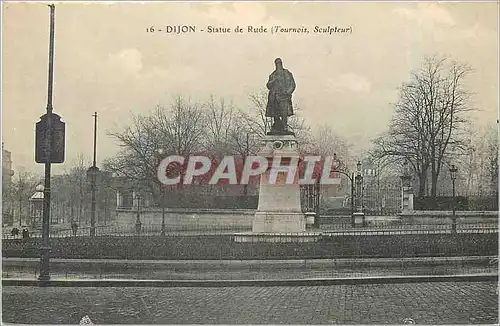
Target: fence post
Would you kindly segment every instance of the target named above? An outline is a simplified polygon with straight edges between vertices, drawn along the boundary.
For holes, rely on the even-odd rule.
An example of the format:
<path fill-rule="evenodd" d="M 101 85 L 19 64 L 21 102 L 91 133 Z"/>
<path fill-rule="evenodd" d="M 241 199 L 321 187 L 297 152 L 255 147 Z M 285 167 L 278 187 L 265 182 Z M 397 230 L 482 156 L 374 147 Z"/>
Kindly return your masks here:
<path fill-rule="evenodd" d="M 399 178 L 401 178 L 401 213 L 404 214 L 410 213 L 413 209 L 413 191 L 411 183 L 412 177 L 409 171 L 408 164 L 406 160 L 403 165 L 403 175 Z"/>

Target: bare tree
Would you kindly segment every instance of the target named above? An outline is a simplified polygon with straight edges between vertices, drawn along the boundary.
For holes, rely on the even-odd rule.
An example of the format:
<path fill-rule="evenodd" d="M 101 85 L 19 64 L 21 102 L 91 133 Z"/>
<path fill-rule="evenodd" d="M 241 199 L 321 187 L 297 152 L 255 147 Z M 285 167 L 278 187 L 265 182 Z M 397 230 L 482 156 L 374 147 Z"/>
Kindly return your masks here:
<path fill-rule="evenodd" d="M 266 111 L 267 99 L 267 92 L 263 90 L 262 91 L 251 94 L 249 98 L 253 105 L 249 112 L 245 115 L 248 121 L 247 122 L 254 133 L 263 137 L 265 135 L 271 130 L 271 120 L 265 116 Z"/>
<path fill-rule="evenodd" d="M 321 124 L 316 126 L 311 134 L 311 137 L 307 147 L 304 147 L 303 151 L 313 153 L 317 155 L 324 156 L 332 156 L 333 154 L 337 154 L 338 159 L 347 162 L 349 159 L 349 146 L 346 140 L 342 137 L 336 134 L 329 125 Z"/>
<path fill-rule="evenodd" d="M 22 225 L 24 220 L 25 222 L 29 220 L 29 200 L 31 196 L 35 193 L 35 189 L 37 185 L 41 184 L 42 180 L 41 176 L 30 172 L 25 170 L 24 168 L 20 168 L 18 172 L 15 175 L 12 186 L 13 186 L 12 193 L 16 208 L 14 211 L 17 212 L 18 217 L 20 226 Z"/>
<path fill-rule="evenodd" d="M 440 173 L 445 165 L 460 152 L 464 150 L 463 141 L 463 125 L 467 120 L 466 113 L 473 109 L 467 105 L 469 94 L 463 87 L 463 80 L 472 71 L 469 66 L 444 58 L 426 58 L 421 69 L 412 72 L 410 82 L 403 84 L 400 89 L 399 98 L 395 106 L 395 111 L 389 127 L 389 131 L 375 140 L 376 148 L 373 153 L 378 158 L 386 157 L 395 162 L 406 160 L 410 163 L 419 180 L 419 196 L 424 196 L 429 171 L 431 179 L 431 196 L 435 197 Z"/>
<path fill-rule="evenodd" d="M 322 160 L 320 164 L 324 164 L 326 157 L 336 155 L 339 166 L 336 168 L 340 171 L 348 173 L 349 169 L 348 167 L 353 165 L 353 161 L 350 155 L 350 146 L 344 138 L 338 135 L 328 125 L 322 124 L 316 126 L 313 130 L 307 143 L 301 147 L 300 151 L 303 156 L 308 155 L 314 155 L 321 156 Z M 338 189 L 345 187 L 345 183 L 338 186 L 332 186 Z M 331 187 L 326 187 L 325 189 Z"/>
<path fill-rule="evenodd" d="M 203 139 L 205 128 L 205 116 L 201 106 L 185 100 L 179 96 L 174 99 L 173 104 L 167 109 L 158 105 L 149 115 L 137 115 L 133 117 L 133 122 L 125 130 L 109 133 L 117 142 L 120 147 L 119 153 L 113 158 L 105 161 L 106 170 L 113 172 L 118 176 L 124 177 L 137 185 L 138 190 L 148 192 L 156 201 L 162 188 L 157 177 L 157 167 L 160 160 L 164 157 L 170 155 L 178 155 L 186 157 L 202 149 Z M 182 179 L 178 186 L 182 187 Z"/>
<path fill-rule="evenodd" d="M 225 99 L 220 99 L 218 103 L 215 100 L 215 98 L 212 94 L 206 106 L 206 140 L 205 145 L 207 150 L 219 159 L 231 152 L 230 148 L 232 127 L 235 122 L 235 110 L 232 103 L 226 103 Z"/>
<path fill-rule="evenodd" d="M 230 136 L 230 149 L 232 154 L 241 159 L 241 164 L 243 164 L 248 156 L 257 154 L 261 146 L 261 136 L 255 133 L 253 128 L 252 121 L 245 113 L 240 111 L 239 113 L 235 115 L 229 136 Z M 248 184 L 243 184 L 243 195 L 248 196 Z"/>
<path fill-rule="evenodd" d="M 86 219 L 86 208 L 90 201 L 89 194 L 90 186 L 87 177 L 87 171 L 91 164 L 90 160 L 86 159 L 83 153 L 79 153 L 69 169 L 64 171 L 64 173 L 60 175 L 55 175 L 51 187 L 51 192 L 53 209 L 50 214 L 64 219 L 68 217 L 72 220 L 82 221 Z"/>
<path fill-rule="evenodd" d="M 498 193 L 499 185 L 499 166 L 498 162 L 499 154 L 499 145 L 498 126 L 497 122 L 497 126 L 489 125 L 486 130 L 484 137 L 486 144 L 486 149 L 485 153 L 487 165 L 488 166 L 487 173 L 487 182 L 488 183 L 484 182 L 489 185 L 489 190 L 493 193 Z"/>

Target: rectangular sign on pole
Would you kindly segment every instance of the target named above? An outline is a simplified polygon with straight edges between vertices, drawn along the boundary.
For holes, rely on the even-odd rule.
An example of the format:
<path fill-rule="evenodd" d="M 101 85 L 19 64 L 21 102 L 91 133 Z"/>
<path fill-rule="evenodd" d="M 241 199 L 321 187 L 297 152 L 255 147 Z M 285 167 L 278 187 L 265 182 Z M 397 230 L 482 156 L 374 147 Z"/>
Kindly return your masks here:
<path fill-rule="evenodd" d="M 65 159 L 65 124 L 59 115 L 52 113 L 52 129 L 51 154 L 50 163 L 63 163 Z M 47 163 L 47 159 L 48 157 L 46 147 L 47 142 L 46 141 L 48 124 L 47 123 L 47 113 L 41 117 L 39 122 L 36 123 L 35 155 L 35 163 Z"/>

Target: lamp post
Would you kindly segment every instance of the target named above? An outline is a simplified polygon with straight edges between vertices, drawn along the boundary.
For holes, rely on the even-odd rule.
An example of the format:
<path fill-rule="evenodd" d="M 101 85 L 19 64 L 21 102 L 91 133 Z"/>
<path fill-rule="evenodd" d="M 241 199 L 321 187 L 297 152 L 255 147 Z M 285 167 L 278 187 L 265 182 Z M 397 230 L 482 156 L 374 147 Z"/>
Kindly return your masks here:
<path fill-rule="evenodd" d="M 318 178 L 313 186 L 314 188 L 314 203 L 315 211 L 313 227 L 318 228 L 320 228 L 319 217 L 320 219 L 320 195 L 321 197 L 320 190 L 320 178 Z"/>
<path fill-rule="evenodd" d="M 340 163 L 337 158 L 335 152 L 334 155 L 332 167 L 333 167 L 332 172 L 339 173 L 344 175 L 350 180 L 351 188 L 351 225 L 354 229 L 355 224 L 354 205 L 355 205 L 354 200 L 355 189 L 354 182 L 355 178 L 353 172 L 350 177 L 349 174 L 345 172 L 338 170 Z"/>
<path fill-rule="evenodd" d="M 96 229 L 95 225 L 96 221 L 96 180 L 99 173 L 99 169 L 96 165 L 96 148 L 97 126 L 97 112 L 95 112 L 93 116 L 94 118 L 94 128 L 93 151 L 93 165 L 87 170 L 87 175 L 90 180 L 91 186 L 91 217 L 90 236 L 96 236 Z"/>
<path fill-rule="evenodd" d="M 166 231 L 165 228 L 166 228 L 165 223 L 166 206 L 165 204 L 166 190 L 164 186 L 163 190 L 162 207 L 162 218 L 161 231 L 161 235 L 164 236 L 165 236 Z"/>
<path fill-rule="evenodd" d="M 451 165 L 451 167 L 449 170 L 451 175 L 452 185 L 453 204 L 452 219 L 452 233 L 456 233 L 457 232 L 456 227 L 456 206 L 455 187 L 455 181 L 457 177 L 457 175 L 458 169 L 454 166 L 456 165 Z"/>
<path fill-rule="evenodd" d="M 413 209 L 413 203 L 412 190 L 411 183 L 412 177 L 410 173 L 409 165 L 406 159 L 403 164 L 403 172 L 401 178 L 402 183 L 401 192 L 401 211 L 404 215 Z"/>
<path fill-rule="evenodd" d="M 356 217 L 361 217 L 362 219 L 362 225 L 364 228 L 366 224 L 365 217 L 363 209 L 363 182 L 362 169 L 362 165 L 360 161 L 358 161 L 356 167 L 357 165 L 357 170 L 355 179 L 356 187 L 356 206 L 357 206 L 356 210 L 357 210 L 353 215 Z"/>
<path fill-rule="evenodd" d="M 160 191 L 162 196 L 161 200 L 162 210 L 162 217 L 161 232 L 161 236 L 165 236 L 166 230 L 165 220 L 166 210 L 166 204 L 165 200 L 167 192 L 166 186 L 164 185 L 160 185 Z M 158 156 L 158 160 L 157 164 L 159 164 L 164 153 L 164 150 L 161 148 L 157 150 Z"/>
<path fill-rule="evenodd" d="M 141 207 L 140 206 L 141 202 L 141 198 L 140 195 L 137 194 L 135 198 L 137 201 L 137 209 L 136 216 L 135 229 L 137 234 L 139 235 L 141 232 L 141 226 L 140 215 L 140 211 Z"/>
<path fill-rule="evenodd" d="M 52 100 L 53 90 L 54 44 L 55 22 L 55 5 L 51 4 L 50 6 L 50 25 L 49 48 L 49 59 L 48 82 L 48 91 L 46 113 L 45 155 L 44 197 L 43 208 L 42 231 L 42 238 L 41 255 L 39 281 L 50 281 L 50 253 L 49 230 L 50 208 L 50 194 L 51 172 L 51 167 L 53 150 L 52 146 L 53 130 L 52 122 L 53 118 L 53 112 Z"/>

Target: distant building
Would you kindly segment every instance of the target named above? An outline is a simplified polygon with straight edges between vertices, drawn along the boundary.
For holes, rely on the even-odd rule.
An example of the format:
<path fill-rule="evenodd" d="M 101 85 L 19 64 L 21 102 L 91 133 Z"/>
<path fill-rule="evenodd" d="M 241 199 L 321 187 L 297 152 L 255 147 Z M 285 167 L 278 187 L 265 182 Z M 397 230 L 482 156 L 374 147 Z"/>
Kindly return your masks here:
<path fill-rule="evenodd" d="M 54 175 L 52 178 L 51 193 L 51 224 L 76 222 L 80 224 L 90 223 L 91 207 L 91 192 L 90 181 L 85 170 L 73 170 L 70 174 Z M 111 178 L 111 174 L 102 170 L 97 180 L 96 191 L 96 213 L 97 211 L 96 222 L 99 224 L 104 223 L 110 220 L 112 211 L 116 209 L 115 204 L 115 193 Z"/>
<path fill-rule="evenodd" d="M 13 207 L 11 199 L 12 189 L 13 184 L 12 180 L 14 173 L 12 169 L 12 165 L 11 152 L 4 148 L 4 144 L 2 141 L 2 221 L 3 225 L 12 225 L 13 221 Z"/>

